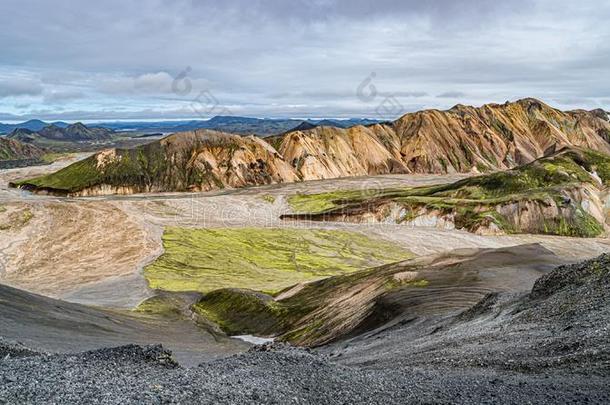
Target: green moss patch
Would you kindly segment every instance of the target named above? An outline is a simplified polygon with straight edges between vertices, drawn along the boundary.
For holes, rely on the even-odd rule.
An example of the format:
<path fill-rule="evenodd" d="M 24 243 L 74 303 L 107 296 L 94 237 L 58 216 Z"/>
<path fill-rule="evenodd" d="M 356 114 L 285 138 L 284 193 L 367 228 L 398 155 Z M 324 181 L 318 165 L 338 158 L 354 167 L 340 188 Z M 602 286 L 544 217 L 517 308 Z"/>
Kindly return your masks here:
<path fill-rule="evenodd" d="M 262 198 L 263 200 L 271 204 L 274 204 L 276 200 L 276 199 L 273 195 L 267 194 L 265 195 L 263 195 Z"/>
<path fill-rule="evenodd" d="M 384 240 L 376 240 L 359 233 L 333 230 L 250 228 L 228 229 L 197 229 L 170 227 L 165 230 L 163 237 L 165 253 L 145 269 L 145 275 L 151 288 L 172 291 L 196 291 L 205 292 L 226 288 L 245 288 L 260 291 L 273 292 L 300 282 L 314 280 L 407 259 L 413 255 L 400 246 Z"/>
<path fill-rule="evenodd" d="M 385 189 L 377 190 L 372 196 L 369 190 L 338 190 L 330 192 L 309 194 L 296 194 L 288 197 L 288 202 L 292 210 L 296 213 L 320 213 L 339 208 L 345 207 L 358 202 L 362 202 L 377 198 L 389 198 L 398 197 L 406 195 L 413 189 L 409 188 L 389 188 Z"/>
<path fill-rule="evenodd" d="M 218 325 L 224 332 L 231 335 L 240 334 L 252 334 L 260 336 L 274 335 L 284 329 L 284 318 L 289 314 L 282 304 L 275 301 L 271 296 L 249 290 L 237 289 L 220 289 L 207 294 L 196 304 L 191 307 L 195 312 Z"/>
<path fill-rule="evenodd" d="M 182 315 L 180 308 L 186 304 L 178 298 L 162 295 L 158 295 L 149 298 L 140 303 L 135 310 L 137 312 L 149 314 L 175 317 Z"/>
<path fill-rule="evenodd" d="M 80 190 L 94 185 L 99 184 L 102 174 L 97 168 L 97 163 L 95 159 L 91 157 L 75 163 L 54 173 L 39 177 L 13 183 L 17 186 L 22 186 L 53 190 L 65 192 L 71 192 Z"/>

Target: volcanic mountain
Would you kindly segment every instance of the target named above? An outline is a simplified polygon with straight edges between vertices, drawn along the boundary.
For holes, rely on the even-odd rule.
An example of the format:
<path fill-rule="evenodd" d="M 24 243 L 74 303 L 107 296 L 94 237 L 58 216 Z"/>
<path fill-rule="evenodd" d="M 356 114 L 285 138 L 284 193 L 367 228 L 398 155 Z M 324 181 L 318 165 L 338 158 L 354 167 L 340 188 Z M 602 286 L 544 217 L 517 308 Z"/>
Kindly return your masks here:
<path fill-rule="evenodd" d="M 447 111 L 429 110 L 407 114 L 392 123 L 342 128 L 323 126 L 293 131 L 263 140 L 207 130 L 200 130 L 174 134 L 162 140 L 131 150 L 111 149 L 50 175 L 20 183 L 24 187 L 55 192 L 86 195 L 91 194 L 200 190 L 352 176 L 394 173 L 432 173 L 479 172 L 508 169 L 530 162 L 568 146 L 575 146 L 610 154 L 610 123 L 605 112 L 599 110 L 562 112 L 534 99 L 524 99 L 516 102 L 501 104 L 488 104 L 478 108 L 459 105 Z"/>
<path fill-rule="evenodd" d="M 610 125 L 607 114 L 603 110 L 587 111 L 582 110 L 562 112 L 534 99 L 524 99 L 511 103 L 485 105 L 479 108 L 458 105 L 447 111 L 429 110 L 406 114 L 391 124 L 378 124 L 341 129 L 329 127 L 318 127 L 305 131 L 293 131 L 281 137 L 269 139 L 284 158 L 289 162 L 307 179 L 392 173 L 445 173 L 498 170 L 507 169 L 530 162 L 564 146 L 579 146 L 610 154 Z"/>
<path fill-rule="evenodd" d="M 50 175 L 22 183 L 21 187 L 57 193 L 85 195 L 110 194 L 124 194 L 140 192 L 154 192 L 174 190 L 185 191 L 196 191 L 217 189 L 227 187 L 236 188 L 251 185 L 258 185 L 297 181 L 298 177 L 295 172 L 270 145 L 263 140 L 254 136 L 247 137 L 208 130 L 199 130 L 171 135 L 161 140 L 132 149 L 109 149 L 78 162 Z"/>
<path fill-rule="evenodd" d="M 85 141 L 106 140 L 110 139 L 113 131 L 105 128 L 92 127 L 88 127 L 79 122 L 64 127 L 51 124 L 37 131 L 33 131 L 26 128 L 19 128 L 14 130 L 8 137 L 12 139 L 16 139 L 25 142 L 34 142 L 41 137 L 48 140 L 65 141 Z"/>

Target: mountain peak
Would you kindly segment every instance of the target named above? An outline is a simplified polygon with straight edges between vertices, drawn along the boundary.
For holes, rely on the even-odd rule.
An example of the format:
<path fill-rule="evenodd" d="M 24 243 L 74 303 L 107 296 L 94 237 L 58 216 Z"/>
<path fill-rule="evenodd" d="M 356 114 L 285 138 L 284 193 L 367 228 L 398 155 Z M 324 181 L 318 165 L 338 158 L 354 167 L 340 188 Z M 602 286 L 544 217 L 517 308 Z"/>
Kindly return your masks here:
<path fill-rule="evenodd" d="M 81 122 L 77 122 L 75 123 L 70 125 L 66 128 L 82 130 L 87 130 L 88 128 Z M 57 127 L 56 125 L 52 124 L 53 126 Z"/>
<path fill-rule="evenodd" d="M 302 121 L 299 125 L 293 128 L 288 131 L 285 132 L 288 133 L 289 133 L 297 131 L 304 131 L 313 129 L 317 127 L 318 126 L 307 121 Z"/>

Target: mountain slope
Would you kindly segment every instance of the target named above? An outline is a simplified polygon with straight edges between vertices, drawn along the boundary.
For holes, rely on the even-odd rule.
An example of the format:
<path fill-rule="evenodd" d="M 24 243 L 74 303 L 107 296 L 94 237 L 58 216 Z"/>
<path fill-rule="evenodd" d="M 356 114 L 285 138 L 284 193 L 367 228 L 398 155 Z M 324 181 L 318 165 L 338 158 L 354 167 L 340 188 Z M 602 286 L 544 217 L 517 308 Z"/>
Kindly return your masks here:
<path fill-rule="evenodd" d="M 286 160 L 299 170 L 303 170 L 303 179 L 315 179 L 342 176 L 408 172 L 419 173 L 445 173 L 498 170 L 508 169 L 532 161 L 564 146 L 579 146 L 610 154 L 610 126 L 607 115 L 602 110 L 562 112 L 534 99 L 524 99 L 513 103 L 485 105 L 479 108 L 458 105 L 448 111 L 428 110 L 407 114 L 390 124 L 375 124 L 367 127 L 357 126 L 346 130 L 332 127 L 319 127 L 305 131 L 293 131 L 281 137 L 272 138 L 271 141 Z"/>
<path fill-rule="evenodd" d="M 5 160 L 39 159 L 43 155 L 44 151 L 36 146 L 23 143 L 16 140 L 4 138 L 0 137 L 0 161 Z"/>
<path fill-rule="evenodd" d="M 534 99 L 526 99 L 501 105 L 491 104 L 476 108 L 459 105 L 446 112 L 428 111 L 405 115 L 392 125 L 402 141 L 401 152 L 410 169 L 415 172 L 462 172 L 469 171 L 473 168 L 486 169 L 504 169 L 527 163 L 542 156 L 547 152 L 569 145 L 585 147 L 606 153 L 610 153 L 610 146 L 606 139 L 610 129 L 610 123 L 593 112 L 580 111 L 570 112 L 562 112 Z"/>

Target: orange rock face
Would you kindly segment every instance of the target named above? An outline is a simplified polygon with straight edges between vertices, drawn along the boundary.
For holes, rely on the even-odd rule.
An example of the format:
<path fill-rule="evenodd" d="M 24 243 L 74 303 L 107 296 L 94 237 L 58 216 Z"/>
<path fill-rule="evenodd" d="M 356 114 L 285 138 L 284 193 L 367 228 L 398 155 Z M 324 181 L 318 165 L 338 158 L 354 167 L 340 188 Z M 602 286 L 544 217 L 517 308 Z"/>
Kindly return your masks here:
<path fill-rule="evenodd" d="M 458 105 L 447 111 L 429 110 L 406 114 L 391 124 L 379 124 L 367 127 L 358 126 L 347 129 L 320 127 L 309 130 L 287 133 L 281 140 L 278 152 L 306 179 L 312 179 L 372 174 L 399 173 L 448 173 L 506 169 L 530 162 L 562 147 L 571 145 L 584 147 L 610 154 L 610 124 L 604 112 L 572 111 L 563 113 L 535 99 L 525 99 L 513 103 L 485 105 L 479 108 Z"/>

